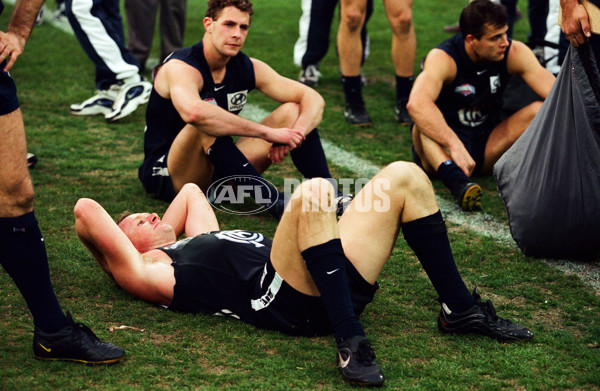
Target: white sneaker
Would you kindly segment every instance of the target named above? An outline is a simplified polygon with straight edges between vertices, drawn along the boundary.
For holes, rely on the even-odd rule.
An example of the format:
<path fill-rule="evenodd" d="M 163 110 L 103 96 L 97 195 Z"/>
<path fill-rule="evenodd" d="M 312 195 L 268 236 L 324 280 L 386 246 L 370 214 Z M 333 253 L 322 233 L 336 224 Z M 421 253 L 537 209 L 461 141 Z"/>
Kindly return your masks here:
<path fill-rule="evenodd" d="M 113 122 L 122 118 L 130 114 L 136 110 L 138 106 L 148 102 L 152 88 L 152 84 L 147 81 L 143 78 L 141 78 L 137 81 L 133 82 L 127 82 L 121 86 L 121 89 L 112 106 L 112 111 L 104 116 L 108 122 Z"/>
<path fill-rule="evenodd" d="M 310 87 L 315 87 L 318 85 L 318 81 L 321 74 L 318 69 L 318 65 L 313 65 L 309 65 L 301 71 L 298 81 Z"/>
<path fill-rule="evenodd" d="M 122 87 L 116 84 L 111 86 L 108 90 L 97 90 L 95 95 L 80 104 L 74 104 L 70 106 L 70 112 L 74 115 L 85 116 L 98 115 L 100 114 L 106 116 L 111 113 L 113 105 L 119 94 Z"/>

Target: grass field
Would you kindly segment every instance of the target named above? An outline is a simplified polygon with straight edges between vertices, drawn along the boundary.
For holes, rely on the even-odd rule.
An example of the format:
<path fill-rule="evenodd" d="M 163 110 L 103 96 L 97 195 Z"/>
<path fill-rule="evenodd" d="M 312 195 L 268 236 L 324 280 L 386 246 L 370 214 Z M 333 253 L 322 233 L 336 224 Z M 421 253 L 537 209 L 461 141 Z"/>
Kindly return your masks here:
<path fill-rule="evenodd" d="M 28 149 L 41 159 L 31 172 L 36 188 L 36 213 L 45 237 L 53 283 L 62 307 L 72 312 L 76 320 L 86 323 L 102 338 L 122 346 L 129 354 L 125 361 L 116 365 L 94 367 L 58 362 L 40 362 L 32 358 L 32 319 L 21 297 L 7 274 L 0 270 L 0 390 L 135 389 L 347 389 L 335 366 L 335 344 L 332 338 L 297 338 L 258 329 L 235 320 L 209 316 L 172 313 L 136 300 L 119 288 L 102 272 L 74 234 L 73 207 L 80 196 L 98 200 L 114 217 L 124 210 L 165 212 L 166 205 L 145 194 L 137 178 L 137 168 L 142 159 L 143 108 L 115 124 L 107 124 L 102 117 L 80 118 L 69 115 L 69 104 L 85 100 L 94 93 L 92 65 L 73 36 L 46 24 L 36 28 L 24 53 L 11 72 L 17 83 L 28 135 Z M 513 244 L 483 233 L 469 224 L 470 216 L 458 211 L 460 219 L 448 219 L 449 232 L 457 264 L 469 288 L 477 285 L 482 296 L 493 300 L 499 313 L 530 328 L 536 335 L 531 343 L 501 344 L 483 337 L 440 335 L 435 324 L 438 307 L 435 290 L 401 237 L 379 282 L 382 287 L 361 318 L 386 376 L 386 388 L 434 390 L 499 389 L 600 389 L 600 290 L 555 267 L 557 263 L 524 257 Z M 393 121 L 393 69 L 389 51 L 391 35 L 381 2 L 377 1 L 370 25 L 371 55 L 363 69 L 370 82 L 364 93 L 375 126 L 368 129 L 350 128 L 343 119 L 343 99 L 334 45 L 320 67 L 323 75 L 318 88 L 328 103 L 320 131 L 325 140 L 376 166 L 411 158 L 409 130 Z M 300 1 L 255 0 L 255 15 L 244 52 L 267 62 L 282 74 L 296 78 L 299 70 L 292 64 L 292 49 L 297 35 Z M 440 28 L 456 21 L 465 0 L 415 1 L 414 20 L 418 38 L 418 60 L 447 36 Z M 241 217 L 217 212 L 222 229 L 244 228 L 272 235 L 277 223 L 268 215 Z M 506 230 L 507 218 L 492 177 L 481 180 L 485 193 L 484 219 Z M 193 44 L 201 38 L 205 1 L 189 0 L 185 44 Z M 270 169 L 265 177 L 280 186 L 284 177 L 298 177 L 290 162 Z M 249 102 L 264 110 L 273 110 L 275 104 L 254 92 Z M 332 164 L 333 176 L 347 178 L 361 175 L 346 167 Z M 525 18 L 515 25 L 515 39 L 526 40 L 528 23 Z M 433 181 L 441 201 L 449 203 L 451 196 L 437 181 Z M 12 9 L 8 6 L 0 20 L 3 30 Z M 122 325 L 136 328 L 112 330 L 108 327 Z M 585 264 L 597 271 L 597 259 Z M 526 2 L 520 2 L 521 11 L 526 12 Z"/>

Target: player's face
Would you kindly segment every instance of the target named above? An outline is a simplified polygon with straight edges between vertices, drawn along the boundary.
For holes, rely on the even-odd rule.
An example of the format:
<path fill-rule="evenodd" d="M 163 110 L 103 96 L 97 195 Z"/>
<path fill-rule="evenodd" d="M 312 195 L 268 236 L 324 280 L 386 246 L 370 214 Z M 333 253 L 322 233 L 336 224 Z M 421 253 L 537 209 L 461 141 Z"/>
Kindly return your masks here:
<path fill-rule="evenodd" d="M 509 44 L 507 34 L 508 26 L 506 26 L 499 28 L 486 24 L 485 28 L 485 32 L 481 38 L 479 39 L 474 38 L 472 42 L 474 51 L 480 59 L 491 61 L 499 61 L 503 60 Z"/>
<path fill-rule="evenodd" d="M 171 226 L 162 222 L 158 215 L 154 213 L 138 213 L 127 216 L 119 225 L 121 229 L 131 241 L 138 251 L 142 253 L 161 246 L 172 243 L 176 240 L 175 232 Z"/>
<path fill-rule="evenodd" d="M 250 15 L 246 12 L 240 11 L 237 7 L 230 6 L 222 9 L 216 20 L 209 18 L 205 18 L 205 27 L 211 38 L 212 43 L 216 49 L 221 55 L 230 56 L 235 56 L 242 48 L 246 38 L 250 24 Z"/>

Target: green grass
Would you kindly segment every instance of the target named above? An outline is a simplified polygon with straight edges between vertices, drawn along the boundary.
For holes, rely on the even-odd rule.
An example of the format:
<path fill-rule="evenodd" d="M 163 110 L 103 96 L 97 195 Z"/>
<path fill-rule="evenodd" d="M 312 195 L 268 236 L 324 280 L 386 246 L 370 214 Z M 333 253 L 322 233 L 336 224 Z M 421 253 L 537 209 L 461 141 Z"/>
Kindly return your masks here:
<path fill-rule="evenodd" d="M 69 115 L 68 106 L 88 98 L 94 91 L 92 66 L 74 38 L 46 24 L 35 29 L 25 52 L 11 72 L 17 83 L 28 135 L 28 149 L 40 157 L 39 165 L 31 172 L 36 188 L 36 214 L 44 233 L 55 290 L 64 309 L 71 311 L 76 319 L 89 325 L 100 337 L 122 346 L 128 353 L 127 360 L 116 365 L 95 367 L 59 362 L 34 361 L 31 350 L 32 320 L 22 298 L 5 272 L 0 272 L 0 390 L 50 389 L 204 389 L 215 388 L 250 389 L 346 389 L 336 368 L 333 338 L 297 338 L 258 329 L 235 320 L 209 316 L 172 313 L 132 298 L 105 276 L 75 236 L 72 209 L 79 197 L 91 197 L 102 203 L 113 217 L 124 210 L 164 212 L 166 205 L 146 195 L 137 179 L 137 167 L 142 160 L 143 109 L 114 124 L 106 124 L 101 117 L 80 118 Z M 527 258 L 515 249 L 460 226 L 449 224 L 450 236 L 458 265 L 469 288 L 478 285 L 483 297 L 493 299 L 500 314 L 528 326 L 537 335 L 531 343 L 503 344 L 478 336 L 442 336 L 434 326 L 438 308 L 436 295 L 419 264 L 401 238 L 380 280 L 380 291 L 361 319 L 372 341 L 389 389 L 486 389 L 600 389 L 600 330 L 598 293 L 572 275 L 567 275 L 539 260 Z M 372 53 L 363 70 L 371 83 L 363 92 L 375 125 L 369 129 L 352 128 L 343 121 L 343 98 L 333 43 L 321 66 L 323 75 L 318 88 L 328 103 L 320 132 L 322 137 L 377 165 L 411 158 L 408 128 L 398 126 L 393 119 L 393 70 L 389 50 L 391 35 L 381 2 L 377 1 L 370 25 Z M 299 70 L 291 62 L 300 8 L 299 1 L 255 0 L 256 11 L 245 52 L 266 61 L 283 74 L 295 79 Z M 465 0 L 415 1 L 414 16 L 418 39 L 418 60 L 447 36 L 440 29 L 456 20 Z M 277 224 L 267 215 L 241 217 L 217 213 L 223 229 L 246 228 L 272 235 Z M 201 38 L 204 1 L 189 0 L 185 44 L 192 44 Z M 485 212 L 501 223 L 508 221 L 492 177 L 480 181 L 485 191 Z M 268 170 L 267 178 L 275 182 L 282 176 L 298 176 L 289 163 Z M 524 19 L 516 24 L 515 37 L 525 41 L 529 25 Z M 254 92 L 249 102 L 271 110 L 275 105 Z M 435 180 L 434 185 L 440 197 L 451 200 L 449 193 Z M 126 325 L 145 330 L 107 330 L 112 325 Z M 331 167 L 337 177 L 353 175 L 346 169 Z M 0 24 L 5 27 L 11 8 L 7 7 Z M 526 11 L 526 2 L 520 2 L 521 10 Z"/>

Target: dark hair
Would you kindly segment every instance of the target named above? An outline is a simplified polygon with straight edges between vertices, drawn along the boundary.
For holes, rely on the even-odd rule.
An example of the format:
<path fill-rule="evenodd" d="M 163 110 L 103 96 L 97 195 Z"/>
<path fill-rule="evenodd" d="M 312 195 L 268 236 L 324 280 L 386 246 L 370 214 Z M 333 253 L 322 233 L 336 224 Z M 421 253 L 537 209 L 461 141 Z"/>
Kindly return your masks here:
<path fill-rule="evenodd" d="M 465 7 L 461 13 L 459 22 L 460 30 L 464 39 L 469 34 L 473 35 L 476 39 L 480 39 L 486 31 L 486 24 L 496 28 L 501 28 L 507 25 L 508 21 L 507 13 L 505 8 L 502 4 L 495 3 L 489 0 L 474 0 Z"/>
<path fill-rule="evenodd" d="M 232 6 L 240 10 L 240 11 L 249 13 L 250 16 L 252 16 L 254 12 L 252 7 L 252 3 L 248 0 L 208 0 L 207 10 L 205 16 L 217 20 L 222 10 L 227 7 Z"/>

